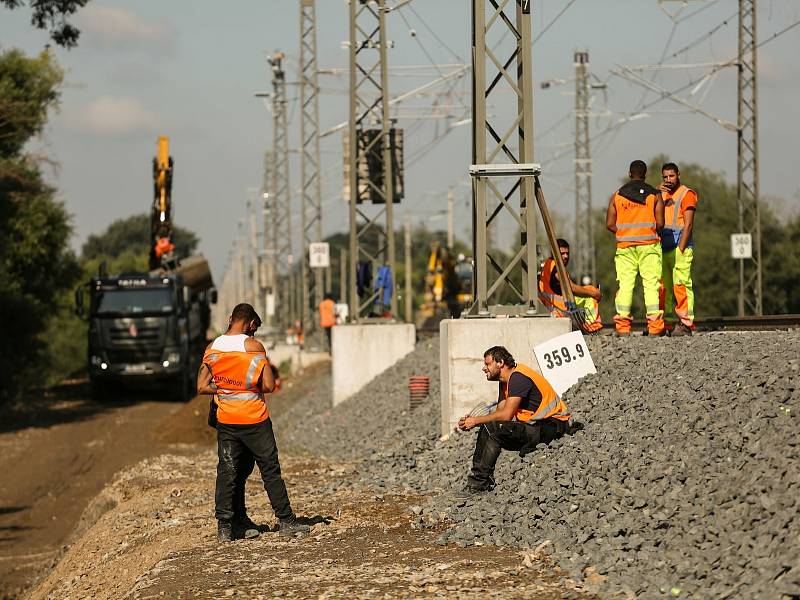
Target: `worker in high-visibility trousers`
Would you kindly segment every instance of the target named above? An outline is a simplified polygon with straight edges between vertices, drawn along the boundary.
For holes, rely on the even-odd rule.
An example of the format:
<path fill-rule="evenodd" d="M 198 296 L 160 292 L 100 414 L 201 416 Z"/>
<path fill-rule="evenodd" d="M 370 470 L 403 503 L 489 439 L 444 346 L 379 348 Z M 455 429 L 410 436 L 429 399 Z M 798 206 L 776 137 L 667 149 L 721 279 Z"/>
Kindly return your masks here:
<path fill-rule="evenodd" d="M 563 293 L 554 258 L 548 258 L 544 262 L 538 283 L 539 290 L 538 295 L 540 301 L 550 313 L 551 317 L 562 318 L 570 316 Z M 568 271 L 567 275 L 576 305 L 584 310 L 586 323 L 584 330 L 587 333 L 595 333 L 603 328 L 599 312 L 599 305 L 602 295 L 599 289 L 592 285 L 578 285 L 572 280 Z M 570 258 L 570 246 L 566 240 L 559 238 L 557 242 L 558 250 L 565 268 L 568 266 Z"/>
<path fill-rule="evenodd" d="M 662 183 L 660 187 L 664 200 L 665 214 L 665 224 L 660 233 L 663 259 L 662 280 L 660 291 L 660 307 L 666 318 L 670 318 L 673 308 L 678 321 L 671 334 L 675 336 L 691 335 L 694 329 L 694 296 L 691 269 L 693 258 L 693 243 L 692 234 L 698 197 L 696 192 L 681 183 L 679 169 L 675 163 L 669 162 L 662 167 Z"/>
<path fill-rule="evenodd" d="M 618 288 L 615 298 L 616 314 L 614 318 L 616 333 L 620 335 L 629 335 L 631 331 L 633 293 L 637 275 L 641 275 L 647 316 L 647 334 L 655 336 L 665 335 L 665 324 L 659 302 L 659 291 L 662 268 L 662 253 L 659 232 L 664 225 L 664 202 L 660 191 L 645 182 L 647 167 L 643 161 L 635 160 L 630 164 L 629 171 L 630 180 L 611 196 L 607 210 L 606 227 L 616 235 L 615 267 Z"/>

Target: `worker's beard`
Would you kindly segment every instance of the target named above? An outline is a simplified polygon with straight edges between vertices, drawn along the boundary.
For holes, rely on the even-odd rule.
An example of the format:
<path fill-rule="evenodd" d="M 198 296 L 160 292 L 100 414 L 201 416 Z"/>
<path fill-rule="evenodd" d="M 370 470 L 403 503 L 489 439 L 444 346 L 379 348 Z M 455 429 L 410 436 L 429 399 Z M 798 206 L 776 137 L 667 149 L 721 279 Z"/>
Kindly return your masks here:
<path fill-rule="evenodd" d="M 490 370 L 486 377 L 488 381 L 499 381 L 500 379 L 500 370 L 498 369 L 495 373 Z"/>

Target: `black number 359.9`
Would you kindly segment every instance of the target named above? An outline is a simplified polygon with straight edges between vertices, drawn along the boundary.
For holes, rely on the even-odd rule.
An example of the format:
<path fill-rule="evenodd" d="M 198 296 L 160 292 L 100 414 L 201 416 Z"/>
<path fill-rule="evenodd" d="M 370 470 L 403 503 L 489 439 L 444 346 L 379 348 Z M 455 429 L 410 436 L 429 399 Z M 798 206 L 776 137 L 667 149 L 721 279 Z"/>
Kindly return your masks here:
<path fill-rule="evenodd" d="M 570 349 L 566 347 L 558 348 L 548 353 L 544 354 L 547 369 L 552 369 L 557 366 L 561 366 L 566 363 L 569 363 L 585 356 L 585 350 L 581 344 L 576 344 L 575 349 L 576 354 L 571 353 Z"/>

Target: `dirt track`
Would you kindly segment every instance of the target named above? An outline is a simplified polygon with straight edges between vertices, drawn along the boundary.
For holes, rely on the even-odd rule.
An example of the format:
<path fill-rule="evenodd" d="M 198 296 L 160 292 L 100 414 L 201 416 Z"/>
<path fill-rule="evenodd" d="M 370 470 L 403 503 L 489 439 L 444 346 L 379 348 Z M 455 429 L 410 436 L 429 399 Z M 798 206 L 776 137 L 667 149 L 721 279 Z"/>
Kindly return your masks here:
<path fill-rule="evenodd" d="M 90 402 L 85 382 L 71 382 L 27 405 L 24 410 L 7 411 L 0 422 L 0 469 L 5 473 L 0 490 L 0 598 L 31 597 L 154 597 L 286 596 L 301 597 L 394 597 L 433 596 L 457 593 L 461 597 L 590 598 L 536 553 L 490 547 L 459 548 L 434 544 L 437 532 L 412 529 L 409 508 L 420 500 L 409 496 L 376 496 L 362 489 L 320 493 L 320 487 L 349 467 L 315 458 L 283 456 L 284 470 L 297 511 L 315 524 L 311 537 L 290 539 L 266 532 L 259 539 L 217 545 L 212 515 L 215 455 L 212 449 L 213 431 L 206 426 L 207 398 L 198 398 L 184 405 L 132 396 L 106 405 Z M 257 523 L 274 524 L 267 500 L 254 475 L 248 485 L 250 511 Z M 304 383 L 290 384 L 270 404 L 276 419 L 304 390 Z M 303 381 L 314 381 L 313 371 Z"/>

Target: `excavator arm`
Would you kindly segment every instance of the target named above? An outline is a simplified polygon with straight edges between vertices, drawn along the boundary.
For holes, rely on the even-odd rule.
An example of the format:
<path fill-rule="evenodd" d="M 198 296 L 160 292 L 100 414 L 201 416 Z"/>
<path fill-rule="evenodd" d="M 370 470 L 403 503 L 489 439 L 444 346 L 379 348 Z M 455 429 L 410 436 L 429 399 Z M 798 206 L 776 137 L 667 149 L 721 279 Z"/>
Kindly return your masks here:
<path fill-rule="evenodd" d="M 157 144 L 157 153 L 153 161 L 154 196 L 151 213 L 150 269 L 154 270 L 160 268 L 164 262 L 171 257 L 175 247 L 172 239 L 171 196 L 173 165 L 173 160 L 169 153 L 169 138 L 165 136 L 159 136 Z"/>

